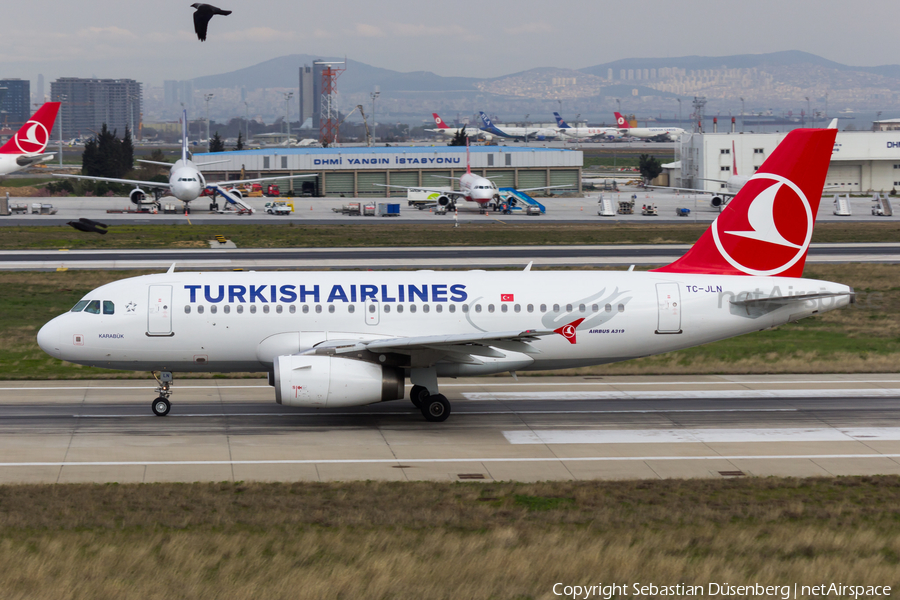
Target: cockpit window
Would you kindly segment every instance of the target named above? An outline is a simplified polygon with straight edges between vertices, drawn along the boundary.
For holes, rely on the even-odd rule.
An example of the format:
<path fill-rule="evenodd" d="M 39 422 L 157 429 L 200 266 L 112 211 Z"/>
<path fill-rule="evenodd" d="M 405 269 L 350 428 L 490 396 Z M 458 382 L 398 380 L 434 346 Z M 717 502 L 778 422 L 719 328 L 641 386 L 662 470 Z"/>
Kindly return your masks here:
<path fill-rule="evenodd" d="M 70 312 L 80 312 L 87 306 L 89 301 L 81 300 L 83 301 L 80 301 L 72 308 Z"/>
<path fill-rule="evenodd" d="M 103 301 L 103 315 L 111 315 L 115 313 L 115 309 L 113 301 Z"/>
<path fill-rule="evenodd" d="M 93 314 L 100 314 L 100 301 L 96 300 L 92 300 L 94 301 L 90 301 L 85 309 L 85 312 Z"/>

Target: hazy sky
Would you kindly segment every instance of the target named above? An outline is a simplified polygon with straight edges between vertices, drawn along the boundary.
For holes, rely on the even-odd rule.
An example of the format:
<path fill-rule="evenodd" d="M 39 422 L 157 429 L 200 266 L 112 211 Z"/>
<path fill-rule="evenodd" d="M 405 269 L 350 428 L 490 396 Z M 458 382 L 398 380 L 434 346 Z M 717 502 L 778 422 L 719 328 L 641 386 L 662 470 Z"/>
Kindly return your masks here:
<path fill-rule="evenodd" d="M 622 58 L 757 53 L 801 49 L 846 64 L 867 66 L 896 63 L 896 3 L 885 0 L 863 0 L 859 2 L 776 0 L 657 0 L 602 2 L 595 0 L 456 0 L 452 2 L 397 0 L 333 0 L 327 3 L 286 0 L 214 0 L 219 7 L 234 11 L 229 17 L 213 17 L 206 43 L 199 42 L 193 32 L 190 0 L 34 0 L 5 3 L 3 14 L 4 33 L 0 41 L 0 77 L 36 78 L 41 72 L 48 83 L 60 76 L 132 77 L 148 85 L 160 85 L 164 79 L 185 79 L 233 70 L 279 56 L 296 53 L 346 56 L 372 65 L 402 71 L 427 70 L 442 75 L 491 77 L 544 66 L 580 68 Z"/>

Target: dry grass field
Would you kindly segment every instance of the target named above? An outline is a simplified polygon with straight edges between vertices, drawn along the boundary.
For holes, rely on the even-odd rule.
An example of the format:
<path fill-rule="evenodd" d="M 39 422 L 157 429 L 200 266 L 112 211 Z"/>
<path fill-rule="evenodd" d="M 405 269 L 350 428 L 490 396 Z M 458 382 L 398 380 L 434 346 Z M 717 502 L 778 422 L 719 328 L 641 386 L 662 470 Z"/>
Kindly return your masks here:
<path fill-rule="evenodd" d="M 773 329 L 673 353 L 608 365 L 553 373 L 587 375 L 640 374 L 743 373 L 895 372 L 900 361 L 900 266 L 875 264 L 808 265 L 804 276 L 840 282 L 853 286 L 859 295 L 855 305 Z M 69 271 L 65 272 L 0 272 L 0 350 L 0 378 L 13 379 L 96 378 L 112 377 L 146 378 L 148 374 L 105 370 L 64 363 L 45 354 L 37 347 L 35 336 L 41 325 L 68 309 L 88 291 L 107 282 L 138 274 L 134 272 Z"/>
<path fill-rule="evenodd" d="M 77 485 L 0 487 L 0 594 L 4 599 L 65 598 L 165 600 L 186 598 L 279 599 L 495 598 L 500 599 L 554 598 L 553 584 L 641 583 L 661 585 L 718 583 L 780 585 L 832 583 L 900 585 L 900 480 L 896 477 L 854 477 L 831 479 L 675 480 L 640 482 L 576 482 L 521 484 L 378 483 Z"/>

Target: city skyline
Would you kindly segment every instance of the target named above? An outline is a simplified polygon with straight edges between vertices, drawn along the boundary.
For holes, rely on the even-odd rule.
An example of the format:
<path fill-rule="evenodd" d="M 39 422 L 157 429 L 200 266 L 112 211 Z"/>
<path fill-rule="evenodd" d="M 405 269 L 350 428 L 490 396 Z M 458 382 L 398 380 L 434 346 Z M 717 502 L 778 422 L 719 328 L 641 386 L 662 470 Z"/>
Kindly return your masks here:
<path fill-rule="evenodd" d="M 134 78 L 150 86 L 162 86 L 164 80 L 186 80 L 256 64 L 274 56 L 297 53 L 363 58 L 366 62 L 402 72 L 425 70 L 444 76 L 495 77 L 539 67 L 582 68 L 630 57 L 761 53 L 798 49 L 853 66 L 874 66 L 891 62 L 893 35 L 890 19 L 871 18 L 892 8 L 885 0 L 867 2 L 864 10 L 840 11 L 845 6 L 832 1 L 783 3 L 767 0 L 722 11 L 721 4 L 708 0 L 694 1 L 688 9 L 658 0 L 645 1 L 640 14 L 650 16 L 640 22 L 624 4 L 620 8 L 567 1 L 549 6 L 529 0 L 500 0 L 488 4 L 463 0 L 449 14 L 445 5 L 428 6 L 406 0 L 394 0 L 382 10 L 351 0 L 341 7 L 340 19 L 326 6 L 301 6 L 281 0 L 270 0 L 263 5 L 237 0 L 222 6 L 235 12 L 233 18 L 212 23 L 208 42 L 200 44 L 191 30 L 191 8 L 186 1 L 163 0 L 151 5 L 127 5 L 111 0 L 95 0 L 90 12 L 75 4 L 41 0 L 35 3 L 7 7 L 5 21 L 14 25 L 5 36 L 2 77 L 30 79 L 34 88 L 39 73 L 48 81 L 63 77 Z"/>

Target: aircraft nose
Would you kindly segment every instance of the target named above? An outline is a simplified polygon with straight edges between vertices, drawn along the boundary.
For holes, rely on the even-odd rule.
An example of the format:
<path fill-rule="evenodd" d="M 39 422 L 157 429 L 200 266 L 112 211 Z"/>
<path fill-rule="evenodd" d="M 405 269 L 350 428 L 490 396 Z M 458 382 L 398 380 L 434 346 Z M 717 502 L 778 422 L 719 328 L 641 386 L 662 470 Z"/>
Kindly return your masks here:
<path fill-rule="evenodd" d="M 61 328 L 57 317 L 46 324 L 40 329 L 37 335 L 37 342 L 40 348 L 46 353 L 56 358 L 61 358 L 61 345 L 60 340 L 61 332 Z"/>

